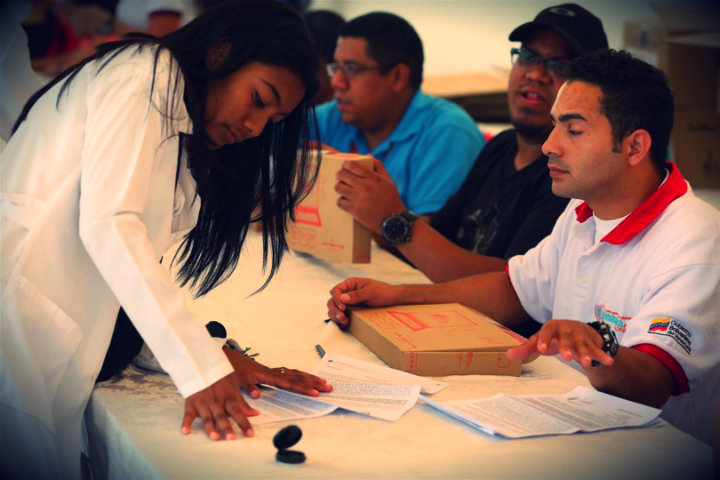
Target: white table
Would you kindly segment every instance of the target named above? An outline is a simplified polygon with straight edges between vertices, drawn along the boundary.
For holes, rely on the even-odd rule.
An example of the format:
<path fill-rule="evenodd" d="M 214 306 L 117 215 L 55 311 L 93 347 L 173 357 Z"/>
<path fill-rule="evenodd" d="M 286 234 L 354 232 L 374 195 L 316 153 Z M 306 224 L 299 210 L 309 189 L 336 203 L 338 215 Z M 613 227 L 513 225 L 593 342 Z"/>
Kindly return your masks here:
<path fill-rule="evenodd" d="M 427 406 L 418 404 L 397 422 L 387 422 L 352 413 L 340 411 L 324 417 L 293 422 L 303 430 L 302 440 L 293 448 L 304 451 L 308 461 L 299 465 L 277 464 L 271 437 L 288 422 L 255 426 L 255 437 L 211 443 L 199 427 L 189 437 L 179 434 L 184 402 L 167 375 L 142 375 L 129 370 L 120 382 L 103 384 L 96 389 L 86 413 L 93 466 L 99 478 L 531 478 L 646 478 L 691 479 L 712 478 L 712 448 L 669 425 L 646 429 L 615 430 L 592 434 L 513 440 L 490 437 L 441 414 Z M 314 346 L 319 343 L 327 351 L 381 364 L 380 360 L 350 335 L 340 331 L 335 325 L 324 323 L 329 288 L 349 275 L 369 276 L 397 283 L 428 282 L 423 275 L 375 247 L 371 265 L 335 265 L 297 253 L 288 257 L 277 276 L 265 291 L 247 298 L 260 284 L 258 235 L 251 234 L 247 251 L 234 275 L 212 293 L 192 304 L 204 321 L 221 320 L 241 346 L 249 346 L 261 354 L 257 359 L 268 366 L 284 366 L 309 370 L 319 361 Z M 552 357 L 543 357 L 524 367 L 522 377 L 484 376 L 455 376 L 442 378 L 451 385 L 432 398 L 442 401 L 490 396 L 496 394 L 564 393 L 579 385 L 589 385 L 585 376 Z"/>

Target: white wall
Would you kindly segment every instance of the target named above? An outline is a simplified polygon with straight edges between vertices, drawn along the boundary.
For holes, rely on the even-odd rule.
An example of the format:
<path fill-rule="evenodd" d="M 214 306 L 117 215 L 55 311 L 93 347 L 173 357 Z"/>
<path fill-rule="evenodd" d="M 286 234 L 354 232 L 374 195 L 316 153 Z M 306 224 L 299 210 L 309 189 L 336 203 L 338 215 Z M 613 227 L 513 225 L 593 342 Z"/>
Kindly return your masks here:
<path fill-rule="evenodd" d="M 312 0 L 311 9 L 332 9 L 348 19 L 373 11 L 386 11 L 398 14 L 410 22 L 422 38 L 426 55 L 425 72 L 431 74 L 455 73 L 509 68 L 509 49 L 514 45 L 506 39 L 513 28 L 532 19 L 539 11 L 549 6 L 564 3 L 563 0 L 435 0 Z M 574 0 L 602 20 L 611 48 L 623 48 L 623 26 L 626 20 L 656 17 L 650 0 Z M 662 2 L 682 5 L 712 3 L 712 0 L 662 0 Z"/>

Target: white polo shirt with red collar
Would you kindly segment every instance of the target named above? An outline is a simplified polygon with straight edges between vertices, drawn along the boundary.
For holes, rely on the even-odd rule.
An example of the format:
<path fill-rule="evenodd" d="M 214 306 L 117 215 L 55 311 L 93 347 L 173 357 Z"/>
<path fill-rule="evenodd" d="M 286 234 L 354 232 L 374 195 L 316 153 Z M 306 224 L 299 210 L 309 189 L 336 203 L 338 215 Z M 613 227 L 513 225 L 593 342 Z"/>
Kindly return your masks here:
<path fill-rule="evenodd" d="M 558 220 L 551 235 L 525 254 L 509 259 L 508 275 L 524 309 L 541 324 L 551 319 L 568 319 L 586 322 L 600 320 L 612 325 L 621 346 L 634 348 L 655 357 L 672 372 L 678 389 L 663 407 L 662 416 L 678 427 L 709 443 L 712 439 L 715 414 L 720 398 L 720 212 L 695 196 L 675 165 L 668 163 L 669 177 L 651 196 L 598 242 L 594 242 L 595 222 L 591 208 L 584 202 L 573 200 Z"/>

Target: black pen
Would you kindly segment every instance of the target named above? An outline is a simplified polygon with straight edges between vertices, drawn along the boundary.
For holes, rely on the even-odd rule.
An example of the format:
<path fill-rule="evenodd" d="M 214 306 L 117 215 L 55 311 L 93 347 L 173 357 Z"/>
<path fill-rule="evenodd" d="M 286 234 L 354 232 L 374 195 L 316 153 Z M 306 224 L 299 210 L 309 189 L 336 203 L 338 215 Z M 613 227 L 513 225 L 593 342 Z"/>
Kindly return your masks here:
<path fill-rule="evenodd" d="M 322 347 L 321 345 L 317 344 L 315 347 L 316 350 L 321 359 L 322 358 L 323 358 L 326 352 L 325 351 Z"/>

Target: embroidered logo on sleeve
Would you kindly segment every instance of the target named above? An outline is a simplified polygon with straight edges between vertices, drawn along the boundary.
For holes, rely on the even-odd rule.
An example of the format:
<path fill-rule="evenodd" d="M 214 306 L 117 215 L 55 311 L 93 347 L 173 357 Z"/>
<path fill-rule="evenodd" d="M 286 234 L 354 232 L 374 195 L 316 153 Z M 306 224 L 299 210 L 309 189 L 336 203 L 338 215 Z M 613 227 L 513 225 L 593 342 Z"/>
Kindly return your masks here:
<path fill-rule="evenodd" d="M 691 332 L 679 323 L 671 318 L 657 318 L 651 321 L 651 322 L 647 333 L 667 336 L 673 338 L 686 353 L 690 354 L 692 349 L 691 342 Z"/>

